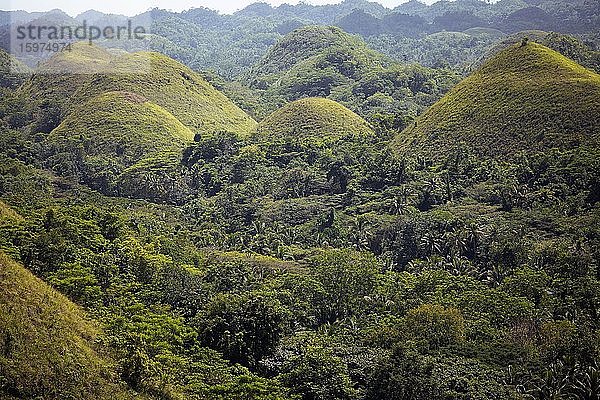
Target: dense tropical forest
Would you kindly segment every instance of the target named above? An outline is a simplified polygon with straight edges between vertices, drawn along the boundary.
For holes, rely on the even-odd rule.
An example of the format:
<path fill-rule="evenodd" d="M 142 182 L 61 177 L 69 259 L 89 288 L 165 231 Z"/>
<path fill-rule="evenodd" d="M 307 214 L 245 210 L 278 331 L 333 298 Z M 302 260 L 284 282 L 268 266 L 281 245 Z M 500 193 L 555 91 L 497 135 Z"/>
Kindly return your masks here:
<path fill-rule="evenodd" d="M 595 0 L 455 0 L 428 5 L 412 0 L 392 9 L 364 0 L 348 0 L 328 6 L 254 4 L 231 15 L 201 8 L 178 13 L 154 8 L 132 20 L 152 19 L 152 31 L 139 41 L 77 43 L 34 64 L 11 53 L 9 31 L 14 24 L 111 23 L 129 18 L 92 11 L 72 17 L 59 10 L 43 13 L 0 11 L 0 119 L 0 399 L 339 400 L 600 400 L 600 8 Z"/>

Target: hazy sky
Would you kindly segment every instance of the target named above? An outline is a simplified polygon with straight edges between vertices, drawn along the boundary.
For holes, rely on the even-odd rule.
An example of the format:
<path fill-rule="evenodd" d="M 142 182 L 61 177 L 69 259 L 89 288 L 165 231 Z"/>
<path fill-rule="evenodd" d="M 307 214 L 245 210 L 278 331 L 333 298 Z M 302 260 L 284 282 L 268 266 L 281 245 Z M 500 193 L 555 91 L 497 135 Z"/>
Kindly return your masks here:
<path fill-rule="evenodd" d="M 98 0 L 94 1 L 88 0 L 37 0 L 0 0 L 0 9 L 9 10 L 46 11 L 57 8 L 61 9 L 73 16 L 87 10 L 92 9 L 105 12 L 124 14 L 132 16 L 153 7 L 158 7 L 175 11 L 186 10 L 190 8 L 203 6 L 218 10 L 225 13 L 229 13 L 242 8 L 249 4 L 256 2 L 252 0 Z M 377 0 L 388 7 L 394 7 L 409 0 Z M 325 4 L 338 3 L 342 0 L 308 0 L 307 3 L 314 4 Z M 299 0 L 266 0 L 271 4 L 276 5 L 287 3 L 295 4 Z M 425 0 L 429 4 L 435 0 Z"/>

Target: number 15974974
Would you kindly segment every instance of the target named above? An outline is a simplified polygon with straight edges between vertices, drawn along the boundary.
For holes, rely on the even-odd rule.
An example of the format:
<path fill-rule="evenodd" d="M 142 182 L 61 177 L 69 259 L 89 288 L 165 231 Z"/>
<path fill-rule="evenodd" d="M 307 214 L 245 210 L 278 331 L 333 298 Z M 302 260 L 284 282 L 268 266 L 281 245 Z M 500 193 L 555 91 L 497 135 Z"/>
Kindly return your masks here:
<path fill-rule="evenodd" d="M 53 42 L 55 43 L 47 42 L 27 42 L 25 43 L 19 43 L 18 48 L 20 51 L 20 53 L 37 53 L 50 52 L 71 51 L 71 43 L 63 43 Z"/>

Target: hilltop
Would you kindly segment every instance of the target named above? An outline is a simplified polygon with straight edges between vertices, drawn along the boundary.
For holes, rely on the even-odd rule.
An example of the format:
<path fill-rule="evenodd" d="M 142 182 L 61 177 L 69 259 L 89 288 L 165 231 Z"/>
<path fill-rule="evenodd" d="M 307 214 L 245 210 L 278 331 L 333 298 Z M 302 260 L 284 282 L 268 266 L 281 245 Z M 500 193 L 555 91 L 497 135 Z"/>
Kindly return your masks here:
<path fill-rule="evenodd" d="M 597 145 L 600 122 L 600 76 L 545 46 L 534 43 L 524 45 L 516 44 L 499 53 L 488 61 L 476 72 L 454 88 L 441 100 L 433 106 L 395 139 L 395 146 L 404 154 L 425 154 L 438 158 L 451 149 L 464 145 L 473 149 L 482 156 L 509 157 L 519 150 L 535 151 L 555 147 L 566 149 L 585 144 Z"/>
<path fill-rule="evenodd" d="M 2 379 L 0 386 L 0 398 L 31 398 L 62 399 L 67 398 L 90 399 L 128 399 L 134 397 L 128 393 L 125 385 L 119 382 L 113 362 L 105 355 L 106 351 L 98 348 L 96 340 L 100 334 L 99 328 L 89 321 L 81 309 L 0 251 L 0 345 L 3 350 L 0 354 L 0 375 Z M 6 214 L 0 202 L 0 215 Z"/>
<path fill-rule="evenodd" d="M 347 33 L 336 27 L 316 26 L 306 26 L 298 29 L 286 35 L 274 46 L 269 51 L 263 59 L 253 67 L 251 73 L 254 77 L 258 76 L 274 74 L 283 72 L 300 63 L 320 53 L 334 49 L 344 50 L 350 54 L 354 51 L 364 51 L 366 47 L 363 41 L 358 38 Z M 373 61 L 381 64 L 383 56 L 373 51 L 366 52 L 365 56 L 369 61 Z"/>
<path fill-rule="evenodd" d="M 277 141 L 312 141 L 317 142 L 334 140 L 344 138 L 357 138 L 372 135 L 373 131 L 365 120 L 345 107 L 331 100 L 320 98 L 307 98 L 290 103 L 263 120 L 259 125 L 256 134 L 257 139 L 267 139 Z"/>
<path fill-rule="evenodd" d="M 107 193 L 113 193 L 118 190 L 117 179 L 124 170 L 143 160 L 154 158 L 161 154 L 180 153 L 187 144 L 193 141 L 195 135 L 169 112 L 140 95 L 122 91 L 101 94 L 82 104 L 76 109 L 55 129 L 49 135 L 45 143 L 47 154 L 47 166 L 62 174 L 76 174 L 87 183 Z"/>
<path fill-rule="evenodd" d="M 39 72 L 32 81 L 23 88 L 23 94 L 33 98 L 56 103 L 62 110 L 63 115 L 67 115 L 77 106 L 93 97 L 106 92 L 121 91 L 130 92 L 144 97 L 168 111 L 195 133 L 210 134 L 220 131 L 228 131 L 243 135 L 247 134 L 257 125 L 250 117 L 221 93 L 215 89 L 198 74 L 182 64 L 166 56 L 151 52 L 126 53 L 109 51 L 95 46 L 80 43 L 73 46 L 73 50 L 60 53 L 40 66 Z"/>
<path fill-rule="evenodd" d="M 260 92 L 265 101 L 276 106 L 305 97 L 325 97 L 339 102 L 367 119 L 376 113 L 418 113 L 439 99 L 458 79 L 455 73 L 444 70 L 437 70 L 414 65 L 404 65 L 393 61 L 384 55 L 369 48 L 363 40 L 347 33 L 336 27 L 308 26 L 291 32 L 273 46 L 260 62 L 259 61 L 241 81 Z"/>
<path fill-rule="evenodd" d="M 545 46 L 554 50 L 584 66 L 597 72 L 600 72 L 600 51 L 594 50 L 587 45 L 579 38 L 569 35 L 553 32 L 548 32 L 535 30 L 533 31 L 523 31 L 505 38 L 499 41 L 485 54 L 474 65 L 478 67 L 482 66 L 484 62 L 503 50 L 520 42 L 525 38 Z"/>

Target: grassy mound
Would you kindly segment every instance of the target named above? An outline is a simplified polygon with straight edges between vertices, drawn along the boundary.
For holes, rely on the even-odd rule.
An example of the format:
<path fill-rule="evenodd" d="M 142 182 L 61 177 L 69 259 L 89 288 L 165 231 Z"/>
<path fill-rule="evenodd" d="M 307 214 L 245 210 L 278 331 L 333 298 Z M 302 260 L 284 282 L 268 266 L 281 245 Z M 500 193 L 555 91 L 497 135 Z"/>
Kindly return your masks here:
<path fill-rule="evenodd" d="M 60 74 L 64 73 L 81 74 L 102 73 L 107 71 L 112 68 L 112 64 L 117 58 L 117 56 L 100 47 L 81 42 L 71 44 L 71 50 L 57 53 L 56 56 L 50 58 L 39 66 L 38 72 L 46 74 Z"/>
<path fill-rule="evenodd" d="M 110 52 L 104 49 L 78 42 L 70 52 L 63 52 L 40 67 L 38 75 L 24 88 L 24 94 L 46 102 L 50 101 L 59 105 L 63 109 L 63 114 L 67 115 L 84 102 L 103 93 L 118 91 L 130 92 L 144 97 L 168 111 L 195 133 L 211 134 L 218 131 L 227 131 L 245 135 L 255 128 L 256 122 L 224 95 L 215 89 L 198 74 L 182 64 L 160 53 L 142 52 L 136 53 Z"/>
<path fill-rule="evenodd" d="M 262 60 L 253 67 L 245 77 L 246 82 L 252 86 L 265 89 L 272 85 L 285 87 L 290 85 L 292 81 L 305 82 L 311 79 L 303 72 L 307 69 L 326 72 L 330 75 L 333 74 L 334 86 L 338 86 L 348 79 L 356 79 L 360 75 L 384 66 L 390 63 L 385 56 L 368 48 L 365 42 L 357 37 L 351 35 L 336 27 L 314 26 L 306 26 L 298 29 L 288 34 L 272 47 Z"/>
<path fill-rule="evenodd" d="M 99 185 L 104 189 L 109 191 L 118 175 L 128 168 L 144 159 L 163 153 L 179 152 L 194 138 L 194 134 L 170 113 L 142 96 L 128 92 L 108 92 L 95 97 L 72 112 L 47 138 L 46 146 L 50 155 L 48 159 L 49 166 L 58 172 L 69 174 L 74 169 L 95 187 Z"/>
<path fill-rule="evenodd" d="M 154 104 L 144 97 L 130 92 L 108 92 L 93 98 L 79 107 L 72 113 L 50 134 L 48 141 L 52 143 L 62 143 L 66 150 L 73 150 L 82 145 L 87 156 L 115 156 L 122 165 L 130 166 L 151 153 L 176 148 L 181 148 L 188 142 L 193 141 L 194 134 L 171 114 L 158 105 Z"/>
<path fill-rule="evenodd" d="M 128 91 L 142 95 L 151 101 L 163 107 L 196 133 L 211 134 L 218 131 L 227 131 L 245 135 L 255 128 L 256 122 L 243 111 L 235 105 L 224 95 L 216 90 L 198 74 L 182 64 L 168 57 L 157 53 L 141 52 L 120 56 L 115 63 L 116 69 L 125 73 L 104 75 L 88 81 L 75 95 L 76 98 L 85 98 L 102 92 L 120 90 Z M 131 74 L 135 70 L 146 72 L 139 74 Z"/>
<path fill-rule="evenodd" d="M 0 252 L 0 350 L 0 398 L 89 399 L 121 399 L 130 398 L 124 386 L 119 385 L 113 366 L 108 358 L 99 353 L 94 342 L 99 333 L 98 328 L 86 320 L 83 311 L 21 266 L 11 260 L 4 254 Z"/>
<path fill-rule="evenodd" d="M 487 62 L 478 71 L 458 85 L 396 138 L 395 147 L 405 154 L 423 154 L 437 159 L 454 147 L 468 147 L 485 156 L 506 157 L 520 150 L 537 151 L 554 147 L 566 149 L 581 145 L 597 145 L 600 133 L 600 76 L 552 50 L 536 43 L 530 43 L 526 45 L 517 44 L 501 52 Z"/>
<path fill-rule="evenodd" d="M 365 120 L 345 107 L 331 100 L 320 98 L 308 98 L 295 101 L 280 109 L 262 121 L 256 133 L 257 138 L 276 140 L 301 140 L 324 141 L 345 138 L 360 138 L 374 133 Z"/>
<path fill-rule="evenodd" d="M 575 61 L 579 64 L 600 73 L 600 51 L 595 50 L 580 39 L 570 35 L 556 32 L 546 32 L 537 30 L 529 31 L 523 31 L 509 36 L 499 41 L 480 58 L 473 65 L 474 68 L 480 68 L 486 61 L 502 51 L 516 44 L 520 43 L 525 38 L 550 48 Z"/>

